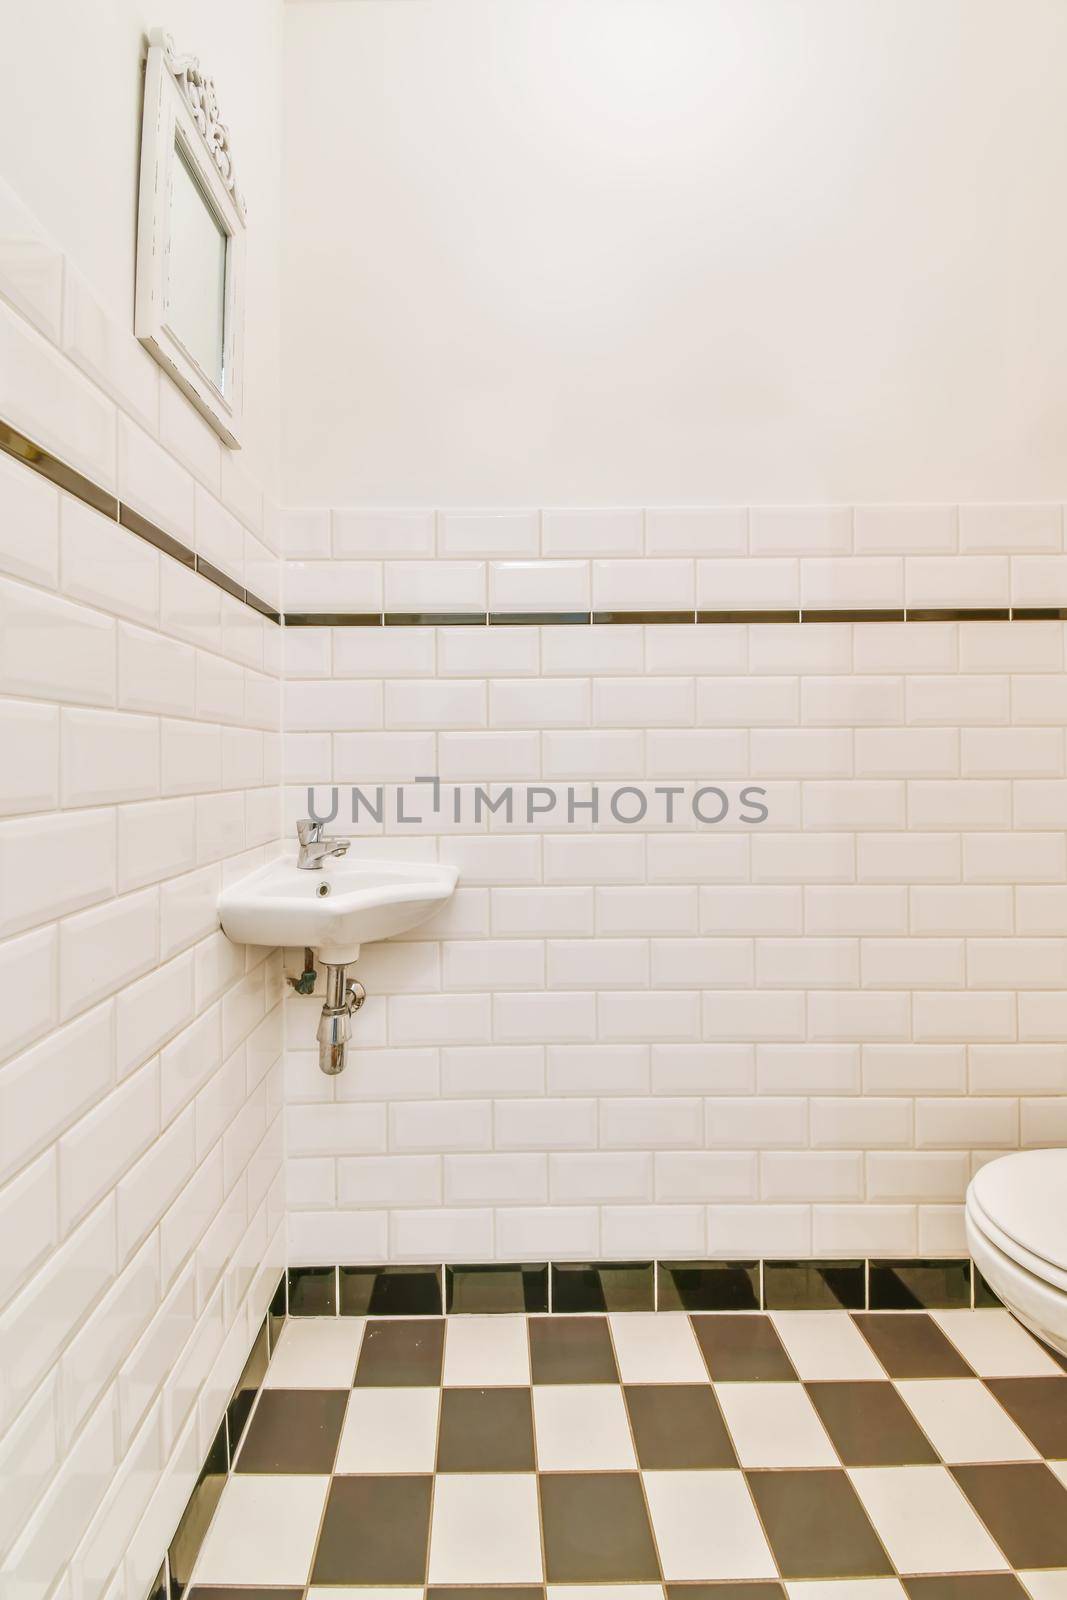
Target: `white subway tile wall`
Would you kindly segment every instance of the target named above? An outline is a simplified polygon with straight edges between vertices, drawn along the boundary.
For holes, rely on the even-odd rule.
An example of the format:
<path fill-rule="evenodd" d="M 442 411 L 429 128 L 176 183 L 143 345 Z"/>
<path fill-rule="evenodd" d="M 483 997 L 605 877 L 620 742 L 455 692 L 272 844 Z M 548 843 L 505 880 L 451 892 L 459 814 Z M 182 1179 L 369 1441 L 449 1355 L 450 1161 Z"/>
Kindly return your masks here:
<path fill-rule="evenodd" d="M 0 843 L 0 1590 L 142 1597 L 158 1567 L 285 1263 L 281 953 L 231 947 L 217 931 L 216 900 L 223 876 L 249 870 L 276 850 L 281 818 L 280 653 L 280 629 L 8 456 L 0 458 L 0 727 L 4 750 Z M 5 189 L 0 212 L 26 245 L 0 262 L 0 416 L 242 581 L 251 549 L 257 594 L 278 594 L 280 570 L 263 496 L 126 330 L 115 324 Z M 30 250 L 39 264 L 30 282 L 7 275 Z"/>
<path fill-rule="evenodd" d="M 287 630 L 287 828 L 306 810 L 308 786 L 339 786 L 338 832 L 347 826 L 350 785 L 385 796 L 384 818 L 355 824 L 356 853 L 418 855 L 458 864 L 462 882 L 452 906 L 393 946 L 367 952 L 356 967 L 380 1009 L 361 1013 L 350 1067 L 335 1081 L 319 1074 L 312 1030 L 317 1003 L 290 999 L 286 1063 L 291 1261 L 308 1264 L 357 1251 L 373 1259 L 901 1253 L 964 1250 L 961 1201 L 971 1173 L 992 1151 L 1060 1139 L 1067 1114 L 1067 1070 L 1059 1041 L 1067 1024 L 1067 893 L 1064 621 L 959 621 L 302 628 Z M 386 608 L 494 611 L 872 609 L 1067 606 L 1060 506 L 884 506 L 423 512 L 293 513 L 298 597 L 350 554 L 386 560 Z M 765 789 L 766 821 L 740 821 L 736 796 L 747 783 Z M 525 784 L 556 787 L 557 805 L 525 822 Z M 473 810 L 478 785 L 495 799 L 513 783 L 517 814 Z M 700 822 L 691 801 L 701 784 L 724 789 L 732 810 L 706 798 Z M 445 782 L 438 814 L 414 779 L 434 772 Z M 665 822 L 663 792 L 674 788 L 677 821 Z M 597 824 L 587 807 L 593 783 L 602 787 Z M 399 822 L 395 789 L 405 782 L 407 815 Z M 610 792 L 626 785 L 629 796 L 612 815 Z"/>

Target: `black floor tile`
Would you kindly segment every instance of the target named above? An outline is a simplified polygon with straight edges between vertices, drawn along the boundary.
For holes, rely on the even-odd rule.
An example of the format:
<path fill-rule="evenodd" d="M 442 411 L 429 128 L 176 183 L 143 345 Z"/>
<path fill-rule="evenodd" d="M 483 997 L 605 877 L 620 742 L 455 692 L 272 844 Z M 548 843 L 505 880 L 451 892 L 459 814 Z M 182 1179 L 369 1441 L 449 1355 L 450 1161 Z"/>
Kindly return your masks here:
<path fill-rule="evenodd" d="M 348 1400 L 348 1391 L 268 1389 L 262 1392 L 236 1461 L 235 1470 L 244 1473 L 299 1474 L 304 1473 L 326 1474 L 332 1472 Z"/>
<path fill-rule="evenodd" d="M 769 1310 L 824 1309 L 863 1310 L 866 1303 L 866 1274 L 864 1261 L 765 1261 L 763 1268 L 764 1309 Z"/>
<path fill-rule="evenodd" d="M 426 1592 L 427 1600 L 539 1600 L 544 1594 L 543 1588 L 538 1586 L 439 1586 L 430 1586 Z"/>
<path fill-rule="evenodd" d="M 396 1266 L 340 1267 L 340 1315 L 361 1316 L 405 1316 L 438 1315 L 442 1313 L 441 1269 L 437 1266 Z"/>
<path fill-rule="evenodd" d="M 603 1317 L 552 1317 L 532 1318 L 529 1323 L 532 1380 L 534 1384 L 618 1382 L 618 1374 L 607 1323 Z"/>
<path fill-rule="evenodd" d="M 539 1479 L 547 1583 L 660 1582 L 660 1573 L 639 1475 L 632 1472 L 542 1474 Z"/>
<path fill-rule="evenodd" d="M 438 1472 L 532 1472 L 536 1469 L 530 1388 L 524 1387 L 490 1389 L 446 1388 L 442 1392 L 437 1464 Z"/>
<path fill-rule="evenodd" d="M 1043 1462 L 1013 1465 L 956 1465 L 950 1469 L 1006 1557 L 1016 1569 L 1067 1566 L 1067 1489 Z"/>
<path fill-rule="evenodd" d="M 303 1600 L 304 1588 L 224 1586 L 214 1585 L 210 1586 L 198 1585 L 188 1592 L 189 1600 Z"/>
<path fill-rule="evenodd" d="M 869 1266 L 869 1307 L 872 1311 L 889 1310 L 969 1308 L 971 1303 L 970 1260 L 965 1258 L 940 1260 L 870 1261 Z"/>
<path fill-rule="evenodd" d="M 905 1577 L 900 1580 L 910 1600 L 1026 1600 L 1027 1592 L 1013 1574 L 968 1574 L 918 1577 Z"/>
<path fill-rule="evenodd" d="M 894 1570 L 848 1478 L 844 1471 L 818 1469 L 803 1471 L 765 1471 L 746 1474 L 766 1534 L 784 1579 L 857 1577 L 891 1575 Z"/>
<path fill-rule="evenodd" d="M 834 1382 L 808 1382 L 805 1387 L 843 1463 L 851 1467 L 938 1463 L 940 1459 L 892 1383 L 872 1381 Z"/>
<path fill-rule="evenodd" d="M 667 1600 L 782 1600 L 784 1593 L 782 1586 L 775 1582 L 733 1582 L 725 1581 L 717 1583 L 675 1583 L 665 1585 Z"/>
<path fill-rule="evenodd" d="M 760 1278 L 758 1262 L 714 1261 L 710 1262 L 658 1262 L 658 1310 L 715 1311 L 759 1310 L 760 1305 Z"/>
<path fill-rule="evenodd" d="M 929 1316 L 922 1314 L 856 1314 L 854 1321 L 891 1377 L 899 1379 L 961 1377 L 974 1377 L 972 1369 Z"/>
<path fill-rule="evenodd" d="M 693 1315 L 691 1322 L 711 1378 L 717 1381 L 778 1381 L 796 1379 L 796 1374 L 773 1325 L 765 1315 Z"/>
<path fill-rule="evenodd" d="M 552 1263 L 552 1307 L 554 1312 L 566 1313 L 613 1312 L 652 1310 L 654 1306 L 653 1262 L 627 1262 L 623 1263 Z"/>
<path fill-rule="evenodd" d="M 331 1483 L 312 1573 L 312 1583 L 342 1585 L 422 1585 L 426 1578 L 432 1487 L 431 1475 L 375 1477 L 369 1476 L 335 1477 Z"/>
<path fill-rule="evenodd" d="M 370 1321 L 364 1330 L 355 1376 L 355 1386 L 437 1386 L 441 1379 L 445 1326 L 443 1320 L 398 1320 Z"/>
<path fill-rule="evenodd" d="M 292 1316 L 311 1316 L 332 1315 L 336 1314 L 335 1267 L 301 1267 L 288 1269 L 288 1313 Z"/>
<path fill-rule="evenodd" d="M 629 1385 L 624 1392 L 640 1466 L 646 1470 L 735 1468 L 738 1464 L 712 1385 L 664 1385 Z"/>
<path fill-rule="evenodd" d="M 1044 1457 L 1058 1460 L 1067 1458 L 1067 1378 L 1051 1376 L 986 1379 L 987 1386 Z"/>
<path fill-rule="evenodd" d="M 491 1264 L 466 1266 L 460 1265 L 446 1267 L 447 1311 L 452 1314 L 543 1313 L 548 1311 L 548 1264 Z"/>

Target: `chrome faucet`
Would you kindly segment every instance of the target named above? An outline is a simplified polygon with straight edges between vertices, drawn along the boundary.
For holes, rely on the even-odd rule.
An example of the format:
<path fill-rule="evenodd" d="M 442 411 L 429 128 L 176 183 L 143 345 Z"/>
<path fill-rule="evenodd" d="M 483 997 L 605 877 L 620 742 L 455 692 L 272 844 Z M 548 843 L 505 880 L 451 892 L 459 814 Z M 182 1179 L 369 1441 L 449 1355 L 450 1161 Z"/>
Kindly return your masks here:
<path fill-rule="evenodd" d="M 328 857 L 343 857 L 348 851 L 351 841 L 346 838 L 329 837 L 324 833 L 324 823 L 303 818 L 297 822 L 297 833 L 299 845 L 296 867 L 307 870 L 318 870 Z"/>

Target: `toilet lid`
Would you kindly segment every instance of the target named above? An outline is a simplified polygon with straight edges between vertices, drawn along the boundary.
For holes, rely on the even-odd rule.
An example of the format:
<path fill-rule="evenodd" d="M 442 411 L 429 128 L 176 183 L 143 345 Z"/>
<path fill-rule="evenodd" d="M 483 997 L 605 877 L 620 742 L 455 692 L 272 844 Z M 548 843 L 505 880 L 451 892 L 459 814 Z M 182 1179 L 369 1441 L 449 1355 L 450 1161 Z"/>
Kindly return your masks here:
<path fill-rule="evenodd" d="M 1067 1149 L 1049 1149 L 1022 1152 L 995 1160 L 981 1169 L 973 1180 L 972 1191 L 982 1210 L 1001 1232 L 1035 1257 L 1067 1271 Z"/>

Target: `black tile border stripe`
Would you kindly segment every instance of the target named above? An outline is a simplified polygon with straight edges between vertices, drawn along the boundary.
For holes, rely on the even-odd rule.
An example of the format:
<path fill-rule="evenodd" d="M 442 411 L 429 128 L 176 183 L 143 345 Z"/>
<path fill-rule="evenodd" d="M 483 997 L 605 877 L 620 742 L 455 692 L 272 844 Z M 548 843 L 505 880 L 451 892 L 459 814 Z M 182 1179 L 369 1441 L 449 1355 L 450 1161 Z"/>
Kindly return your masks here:
<path fill-rule="evenodd" d="M 282 623 L 281 613 L 181 541 L 158 526 L 142 514 L 0 419 L 0 450 L 169 557 L 203 577 L 221 590 L 275 624 Z"/>
<path fill-rule="evenodd" d="M 192 570 L 196 570 L 196 556 L 194 552 L 172 536 L 163 531 L 128 505 L 120 503 L 118 507 L 118 520 L 121 526 Z"/>
<path fill-rule="evenodd" d="M 880 608 L 628 610 L 498 612 L 486 611 L 280 612 L 150 519 L 0 418 L 0 450 L 204 578 L 269 621 L 291 627 L 372 627 L 662 625 L 789 625 L 888 622 L 1014 622 L 1067 620 L 1067 606 L 1011 607 Z"/>
<path fill-rule="evenodd" d="M 286 627 L 493 627 L 686 625 L 691 626 L 784 625 L 946 622 L 1026 622 L 1067 620 L 1067 607 L 1026 607 L 897 608 L 663 611 L 625 610 L 582 612 L 559 611 L 517 612 L 287 612 L 283 618 Z"/>
<path fill-rule="evenodd" d="M 892 1309 L 923 1311 L 999 1304 L 968 1256 L 947 1257 L 879 1258 L 848 1257 L 661 1259 L 444 1263 L 440 1264 L 349 1263 L 289 1267 L 284 1282 L 287 1316 L 345 1316 L 345 1277 L 362 1280 L 361 1298 L 373 1308 L 361 1313 L 376 1316 L 456 1315 L 521 1312 L 544 1314 L 636 1310 L 738 1311 L 740 1278 L 746 1279 L 744 1309 L 763 1311 L 794 1309 L 839 1309 L 859 1312 Z M 543 1279 L 548 1295 L 545 1304 L 519 1303 L 520 1286 Z M 463 1307 L 457 1310 L 449 1291 L 442 1309 L 441 1290 L 461 1276 L 464 1280 Z M 512 1274 L 516 1293 L 509 1297 L 500 1290 L 500 1279 Z M 480 1279 L 487 1287 L 480 1300 L 475 1289 Z M 558 1292 L 565 1277 L 567 1293 Z"/>

